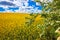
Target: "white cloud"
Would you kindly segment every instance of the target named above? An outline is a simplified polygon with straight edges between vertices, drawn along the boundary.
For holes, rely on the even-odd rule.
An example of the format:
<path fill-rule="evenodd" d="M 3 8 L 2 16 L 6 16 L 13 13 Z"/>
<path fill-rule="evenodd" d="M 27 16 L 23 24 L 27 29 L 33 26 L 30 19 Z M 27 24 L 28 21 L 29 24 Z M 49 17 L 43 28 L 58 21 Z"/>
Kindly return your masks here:
<path fill-rule="evenodd" d="M 28 3 L 26 2 L 24 3 L 27 8 L 28 4 Z"/>
<path fill-rule="evenodd" d="M 30 0 L 33 1 L 35 0 Z"/>
<path fill-rule="evenodd" d="M 10 6 L 0 5 L 0 7 L 2 7 L 6 10 L 3 12 L 22 12 L 29 13 L 33 13 L 31 12 L 38 13 L 42 11 L 37 9 L 39 8 L 37 7 L 38 8 L 33 8 L 33 6 L 28 6 L 28 0 L 24 1 L 26 0 L 18 0 L 13 2 L 11 1 L 5 0 L 0 0 L 1 1 L 3 1 L 12 2 L 12 3 L 18 5 L 16 6 Z M 8 7 L 18 7 L 19 5 L 19 9 L 14 11 L 10 10 L 8 10 Z M 41 5 L 38 3 L 36 3 L 36 5 Z M 23 2 L 24 4 L 26 6 L 23 6 Z M 31 0 L 33 1 L 35 0 Z M 28 10 L 28 8 L 29 8 L 29 9 Z"/>
<path fill-rule="evenodd" d="M 15 12 L 26 13 L 34 13 L 32 12 L 36 13 L 40 13 L 42 11 L 37 9 L 39 8 L 35 8 L 35 9 L 31 6 L 29 7 L 23 7 L 18 9 L 20 10 L 15 10 Z M 30 10 L 26 9 L 29 8 L 30 8 Z"/>
<path fill-rule="evenodd" d="M 14 12 L 11 10 L 5 10 L 5 12 Z"/>
<path fill-rule="evenodd" d="M 42 5 L 40 3 L 36 2 L 36 5 Z"/>

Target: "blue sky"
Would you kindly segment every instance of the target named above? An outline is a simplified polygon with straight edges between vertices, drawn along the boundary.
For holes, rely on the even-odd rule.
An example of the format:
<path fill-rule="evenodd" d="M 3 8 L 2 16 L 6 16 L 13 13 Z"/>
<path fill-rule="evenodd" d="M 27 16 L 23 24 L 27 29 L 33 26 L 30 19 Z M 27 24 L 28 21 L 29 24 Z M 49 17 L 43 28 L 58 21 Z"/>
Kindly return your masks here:
<path fill-rule="evenodd" d="M 32 0 L 24 0 L 26 1 L 22 0 L 8 0 L 10 1 L 6 0 L 0 0 L 0 12 L 30 12 L 31 13 L 32 12 L 37 13 L 41 12 L 42 8 L 41 4 L 40 6 L 39 3 L 35 2 Z"/>

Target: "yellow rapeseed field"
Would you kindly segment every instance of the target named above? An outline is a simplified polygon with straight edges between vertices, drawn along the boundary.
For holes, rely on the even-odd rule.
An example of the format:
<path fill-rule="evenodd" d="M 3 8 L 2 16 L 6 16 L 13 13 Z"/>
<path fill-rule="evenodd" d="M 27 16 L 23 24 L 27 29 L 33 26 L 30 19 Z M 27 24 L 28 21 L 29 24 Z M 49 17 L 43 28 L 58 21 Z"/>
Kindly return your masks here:
<path fill-rule="evenodd" d="M 0 25 L 5 26 L 5 25 L 9 25 L 10 27 L 10 23 L 12 25 L 17 25 L 15 24 L 22 25 L 27 21 L 25 18 L 26 17 L 31 18 L 31 16 L 30 15 L 26 13 L 27 14 L 21 13 L 15 13 L 17 14 L 13 13 L 0 13 Z M 38 22 L 40 19 L 40 23 L 43 23 L 42 19 L 44 19 L 40 16 L 42 15 L 38 15 L 36 18 L 34 23 Z"/>
<path fill-rule="evenodd" d="M 35 32 L 37 30 L 39 31 L 40 29 L 37 28 L 36 27 L 33 27 L 33 28 L 24 27 L 25 26 L 25 22 L 29 20 L 26 20 L 26 17 L 31 18 L 32 16 L 27 13 L 0 13 L 0 35 L 1 37 L 0 37 L 0 40 L 4 39 L 6 37 L 6 35 L 8 36 L 7 34 L 9 34 L 10 35 L 11 34 L 12 35 L 13 34 L 13 35 L 16 34 L 14 37 L 18 34 L 18 30 L 23 30 L 25 32 L 25 31 L 28 31 L 29 33 L 30 29 L 33 30 L 31 33 L 33 33 L 35 35 Z M 43 24 L 43 18 L 41 17 L 41 15 L 39 15 L 35 18 L 34 25 L 35 25 L 39 23 L 39 24 Z M 13 33 L 14 31 L 15 30 L 16 33 Z M 17 29 L 15 29 L 17 26 L 18 30 Z M 8 40 L 9 38 L 5 39 Z M 21 39 L 22 40 L 23 38 Z M 33 31 L 35 31 L 33 32 Z M 10 33 L 10 34 L 9 34 Z M 11 33 L 12 33 L 12 34 Z M 24 36 L 24 35 L 23 35 Z M 11 36 L 12 37 L 12 36 Z"/>

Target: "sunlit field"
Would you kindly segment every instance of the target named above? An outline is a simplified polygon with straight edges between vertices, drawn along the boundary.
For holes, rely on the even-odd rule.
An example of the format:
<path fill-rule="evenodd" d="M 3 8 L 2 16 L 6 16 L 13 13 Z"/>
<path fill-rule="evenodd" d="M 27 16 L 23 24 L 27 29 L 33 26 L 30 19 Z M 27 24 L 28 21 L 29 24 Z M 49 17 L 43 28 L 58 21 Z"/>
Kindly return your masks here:
<path fill-rule="evenodd" d="M 37 14 L 34 14 L 34 16 L 32 16 L 28 13 L 0 13 L 0 40 L 40 40 L 39 36 L 40 38 L 40 32 L 41 32 L 40 28 L 37 27 L 37 24 L 39 24 L 43 25 L 44 23 L 44 18 L 40 16 L 42 15 L 38 14 L 37 17 L 34 18 L 35 15 Z M 31 18 L 31 20 L 34 19 L 34 22 L 31 22 L 30 20 Z M 29 23 L 30 21 L 31 23 Z"/>
<path fill-rule="evenodd" d="M 44 13 L 40 14 L 36 14 L 22 13 L 0 13 L 0 40 L 55 40 L 59 37 L 60 33 L 59 29 L 60 30 L 59 26 L 60 28 L 60 21 L 59 21 L 60 19 L 59 16 L 60 18 L 59 14 L 54 14 L 56 13 L 50 14 L 45 13 L 47 14 Z M 58 28 L 58 29 L 57 30 L 57 28 Z M 58 34 L 57 35 L 57 33 L 58 33 Z"/>

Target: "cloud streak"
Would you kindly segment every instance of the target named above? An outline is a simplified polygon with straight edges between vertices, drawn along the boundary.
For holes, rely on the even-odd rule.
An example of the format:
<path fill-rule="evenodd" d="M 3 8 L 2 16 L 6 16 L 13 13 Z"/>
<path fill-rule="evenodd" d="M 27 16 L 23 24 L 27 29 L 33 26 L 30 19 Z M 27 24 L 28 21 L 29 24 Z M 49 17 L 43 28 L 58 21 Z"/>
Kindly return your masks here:
<path fill-rule="evenodd" d="M 10 2 L 5 1 L 1 1 L 0 4 L 1 5 L 13 6 L 14 6 L 16 5 Z"/>

